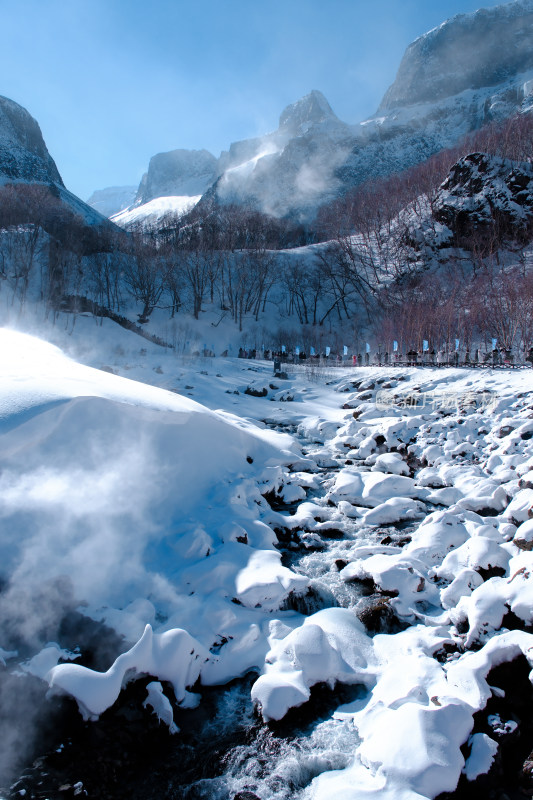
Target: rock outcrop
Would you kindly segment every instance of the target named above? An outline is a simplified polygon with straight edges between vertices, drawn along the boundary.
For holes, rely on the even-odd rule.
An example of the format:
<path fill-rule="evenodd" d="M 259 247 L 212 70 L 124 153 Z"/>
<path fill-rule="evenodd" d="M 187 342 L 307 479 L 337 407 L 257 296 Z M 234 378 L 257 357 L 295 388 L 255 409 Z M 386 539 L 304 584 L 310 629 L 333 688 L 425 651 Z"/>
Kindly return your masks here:
<path fill-rule="evenodd" d="M 202 195 L 214 182 L 218 174 L 218 163 L 216 158 L 206 150 L 192 150 L 179 149 L 157 154 L 151 158 L 148 170 L 143 177 L 138 189 L 136 199 L 136 205 L 144 204 L 158 197 L 169 196 L 178 196 L 182 197 Z"/>
<path fill-rule="evenodd" d="M 387 113 L 393 110 L 419 103 L 432 103 L 464 92 L 502 84 L 517 75 L 533 68 L 533 2 L 529 0 L 517 0 L 494 8 L 481 9 L 474 13 L 455 16 L 416 40 L 408 47 L 400 65 L 395 82 L 386 93 L 377 113 Z"/>
<path fill-rule="evenodd" d="M 56 183 L 63 187 L 63 182 L 54 161 L 48 152 L 39 126 L 35 119 L 21 106 L 8 98 L 0 97 L 0 177 L 6 180 L 17 181 Z"/>

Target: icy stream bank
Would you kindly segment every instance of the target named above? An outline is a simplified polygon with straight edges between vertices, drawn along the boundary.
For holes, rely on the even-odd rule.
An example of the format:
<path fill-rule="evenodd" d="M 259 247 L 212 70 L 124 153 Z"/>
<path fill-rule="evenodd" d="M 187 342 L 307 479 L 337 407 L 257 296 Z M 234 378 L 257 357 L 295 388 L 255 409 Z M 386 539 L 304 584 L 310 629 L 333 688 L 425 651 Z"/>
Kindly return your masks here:
<path fill-rule="evenodd" d="M 509 790 L 529 781 L 526 765 L 532 743 L 527 708 L 532 696 L 527 674 L 533 651 L 532 533 L 533 409 L 527 383 L 519 375 L 506 385 L 498 376 L 424 370 L 398 375 L 361 370 L 327 388 L 306 385 L 304 375 L 272 389 L 266 377 L 266 395 L 246 397 L 246 416 L 273 421 L 259 428 L 228 412 L 213 414 L 176 396 L 144 393 L 140 414 L 133 386 L 106 376 L 106 400 L 77 400 L 50 407 L 41 383 L 37 416 L 25 416 L 4 435 L 3 516 L 14 529 L 27 536 L 28 498 L 34 521 L 44 518 L 48 545 L 63 547 L 61 566 L 76 564 L 90 602 L 84 613 L 123 634 L 133 647 L 95 671 L 80 666 L 76 653 L 41 651 L 24 669 L 76 698 L 83 715 L 98 722 L 79 722 L 78 736 L 102 735 L 99 759 L 115 777 L 105 779 L 106 797 L 132 796 L 124 771 L 136 750 L 131 740 L 121 756 L 102 754 L 113 732 L 120 742 L 131 724 L 141 741 L 156 741 L 175 777 L 153 750 L 146 768 L 157 772 L 159 796 L 259 800 L 391 797 L 411 800 L 475 788 L 485 777 Z M 97 432 L 108 422 L 97 442 L 105 448 L 130 437 L 143 443 L 142 458 L 113 461 L 114 489 L 127 477 L 130 493 L 117 511 L 116 496 L 101 499 L 102 480 L 93 494 L 80 492 L 80 476 L 89 487 L 102 466 L 83 431 Z M 101 585 L 82 571 L 84 547 L 103 524 L 113 541 L 101 537 L 110 583 Z M 13 787 L 35 797 L 59 797 L 59 786 L 46 784 L 44 772 L 55 775 L 49 756 L 38 769 L 37 779 Z M 64 779 L 73 788 L 84 770 L 66 737 L 54 759 L 61 761 Z M 81 504 L 69 518 L 85 535 L 74 536 L 63 526 L 58 540 L 53 532 L 72 490 Z M 422 404 L 420 398 L 456 387 L 456 404 Z M 42 456 L 42 468 L 28 481 L 27 452 Z M 6 628 L 2 654 L 11 673 L 15 662 Z M 84 791 L 98 797 L 97 775 L 83 774 Z M 284 418 L 298 433 L 275 435 L 269 428 Z M 316 416 L 317 397 L 338 409 L 327 418 Z M 204 769 L 195 764 L 191 748 L 203 759 L 213 741 L 219 742 Z M 512 691 L 514 669 L 520 676 L 524 715 Z M 84 392 L 95 390 L 97 375 L 84 373 Z M 142 533 L 133 550 L 124 549 L 133 529 Z M 3 541 L 15 576 L 31 574 L 17 571 L 17 560 Z M 124 397 L 129 392 L 127 409 L 106 404 Z M 71 481 L 72 459 L 85 466 Z M 89 512 L 98 498 L 98 526 Z M 43 471 L 47 459 L 56 466 L 52 476 Z M 509 768 L 511 750 L 523 760 Z M 255 715 L 250 694 L 264 720 Z M 233 685 L 217 687 L 245 674 Z M 50 556 L 40 566 L 52 569 Z M 384 409 L 382 392 L 391 395 Z"/>

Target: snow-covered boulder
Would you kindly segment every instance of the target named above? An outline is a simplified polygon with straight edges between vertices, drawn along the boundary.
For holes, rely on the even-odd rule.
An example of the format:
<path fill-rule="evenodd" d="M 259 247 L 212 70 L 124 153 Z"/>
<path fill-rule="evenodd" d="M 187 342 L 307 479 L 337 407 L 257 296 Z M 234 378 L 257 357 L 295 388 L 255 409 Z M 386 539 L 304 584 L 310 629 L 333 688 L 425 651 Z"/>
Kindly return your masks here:
<path fill-rule="evenodd" d="M 344 499 L 356 505 L 360 505 L 372 508 L 392 498 L 412 498 L 425 497 L 428 493 L 416 485 L 414 479 L 401 475 L 392 475 L 379 472 L 359 472 L 352 468 L 345 468 L 339 472 L 334 485 L 328 494 L 327 499 L 336 502 Z"/>
<path fill-rule="evenodd" d="M 331 608 L 319 612 L 305 619 L 305 623 L 280 641 L 275 641 L 265 660 L 265 670 L 252 687 L 252 698 L 260 707 L 264 719 L 281 719 L 291 707 L 300 705 L 310 699 L 310 687 L 320 682 L 326 682 L 333 686 L 336 682 L 373 684 L 374 680 L 375 664 L 372 641 L 353 612 L 349 609 Z"/>

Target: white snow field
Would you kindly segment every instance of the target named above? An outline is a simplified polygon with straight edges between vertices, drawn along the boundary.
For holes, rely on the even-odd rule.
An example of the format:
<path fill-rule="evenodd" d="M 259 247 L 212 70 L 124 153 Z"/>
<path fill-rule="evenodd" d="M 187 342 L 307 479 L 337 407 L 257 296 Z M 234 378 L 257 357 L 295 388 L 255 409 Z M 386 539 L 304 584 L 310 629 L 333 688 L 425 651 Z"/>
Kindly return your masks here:
<path fill-rule="evenodd" d="M 454 790 L 462 773 L 471 781 L 489 771 L 497 756 L 500 738 L 474 730 L 474 716 L 496 691 L 487 679 L 492 668 L 523 655 L 533 668 L 533 464 L 532 370 L 344 368 L 321 371 L 288 365 L 288 380 L 273 379 L 270 362 L 215 357 L 184 360 L 127 332 L 81 319 L 63 344 L 79 352 L 97 335 L 104 348 L 86 352 L 83 366 L 46 341 L 7 329 L 0 330 L 0 573 L 6 584 L 0 596 L 2 615 L 12 614 L 33 656 L 23 666 L 58 692 L 71 694 L 85 719 L 94 719 L 114 703 L 125 682 L 149 674 L 147 705 L 177 734 L 180 710 L 201 703 L 202 686 L 222 684 L 254 668 L 258 673 L 250 700 L 265 720 L 278 720 L 310 699 L 316 684 L 361 686 L 359 699 L 339 707 L 314 733 L 322 751 L 309 767 L 310 754 L 293 750 L 283 768 L 301 775 L 276 788 L 237 772 L 213 781 L 213 798 L 222 779 L 233 793 L 252 787 L 262 798 L 419 800 Z M 39 640 L 40 614 L 59 620 L 65 604 L 36 609 L 27 594 L 60 581 L 72 607 L 124 635 L 124 652 L 102 673 L 76 664 L 77 654 Z M 362 585 L 371 586 L 375 602 L 398 625 L 372 627 L 363 613 Z M 19 658 L 0 638 L 0 656 L 9 666 Z M 287 536 L 285 567 L 274 530 Z M 262 398 L 244 393 L 247 388 L 267 390 Z"/>
<path fill-rule="evenodd" d="M 139 206 L 130 206 L 109 217 L 113 222 L 121 227 L 127 228 L 137 226 L 158 226 L 167 218 L 173 221 L 187 213 L 199 202 L 201 195 L 195 196 L 168 196 L 158 197 Z"/>

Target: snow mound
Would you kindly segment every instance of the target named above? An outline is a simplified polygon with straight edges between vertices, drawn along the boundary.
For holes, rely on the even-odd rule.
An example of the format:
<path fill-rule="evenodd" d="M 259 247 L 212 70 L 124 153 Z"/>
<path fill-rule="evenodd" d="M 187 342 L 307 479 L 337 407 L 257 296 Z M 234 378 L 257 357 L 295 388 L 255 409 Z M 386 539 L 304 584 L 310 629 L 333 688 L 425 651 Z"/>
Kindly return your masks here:
<path fill-rule="evenodd" d="M 60 623 L 62 609 L 83 605 L 86 614 L 111 626 L 136 646 L 118 659 L 103 678 L 75 665 L 61 665 L 51 673 L 52 685 L 74 694 L 88 714 L 97 715 L 115 699 L 127 670 L 134 669 L 173 682 L 179 700 L 199 675 L 175 666 L 192 641 L 204 664 L 209 649 L 221 641 L 228 642 L 224 651 L 209 661 L 209 682 L 217 682 L 261 663 L 267 650 L 267 616 L 291 594 L 305 592 L 309 580 L 282 565 L 272 529 L 262 520 L 263 503 L 260 491 L 269 468 L 274 465 L 282 486 L 287 464 L 299 461 L 300 453 L 293 440 L 228 414 L 213 412 L 188 398 L 75 363 L 54 346 L 24 334 L 3 330 L 0 334 L 0 373 L 2 385 L 0 416 L 2 472 L 0 476 L 0 513 L 6 533 L 0 542 L 0 564 L 9 584 L 2 596 L 3 612 L 23 618 L 26 635 L 36 637 L 40 624 L 39 613 L 33 621 L 26 608 L 30 596 L 57 586 L 64 599 L 49 610 L 53 621 Z M 144 626 L 159 620 L 156 634 Z"/>

